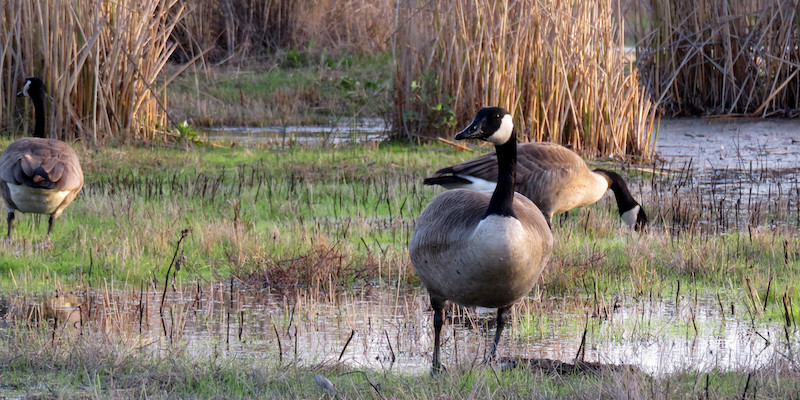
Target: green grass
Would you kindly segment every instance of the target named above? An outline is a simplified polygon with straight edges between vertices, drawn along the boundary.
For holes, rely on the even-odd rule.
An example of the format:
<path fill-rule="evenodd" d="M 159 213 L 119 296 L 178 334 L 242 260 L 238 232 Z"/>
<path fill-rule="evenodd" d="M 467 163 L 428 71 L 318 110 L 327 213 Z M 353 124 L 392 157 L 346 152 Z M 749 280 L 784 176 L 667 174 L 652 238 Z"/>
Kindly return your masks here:
<path fill-rule="evenodd" d="M 360 145 L 336 148 L 304 147 L 243 149 L 202 146 L 189 151 L 167 147 L 108 148 L 83 153 L 86 183 L 82 193 L 55 224 L 50 247 L 43 242 L 47 219 L 20 213 L 11 240 L 0 243 L 4 251 L 0 257 L 0 287 L 49 288 L 55 278 L 67 284 L 89 279 L 137 282 L 163 274 L 170 261 L 182 228 L 193 230 L 182 247 L 187 260 L 180 274 L 188 278 L 223 279 L 231 273 L 259 269 L 283 259 L 312 254 L 322 248 L 344 255 L 344 263 L 355 269 L 367 269 L 361 276 L 376 278 L 369 270 L 378 259 L 406 264 L 405 247 L 415 217 L 434 192 L 418 184 L 420 174 L 433 168 L 430 152 L 441 153 L 439 160 L 453 160 L 459 155 L 439 146 L 420 148 L 392 145 L 378 147 Z M 352 281 L 353 276 L 340 276 L 344 283 Z M 397 265 L 392 270 L 406 269 L 409 265 Z M 239 214 L 233 209 L 238 201 Z"/>
<path fill-rule="evenodd" d="M 311 56 L 289 51 L 277 54 L 266 63 L 244 68 L 236 67 L 201 69 L 185 72 L 168 86 L 167 101 L 170 110 L 178 120 L 187 120 L 194 125 L 212 126 L 225 125 L 270 126 L 274 125 L 319 124 L 326 125 L 339 118 L 380 118 L 388 112 L 392 75 L 392 61 L 390 52 L 355 55 L 343 55 L 332 58 L 325 54 Z"/>
<path fill-rule="evenodd" d="M 0 292 L 0 310 L 14 298 L 44 298 L 57 291 L 113 288 L 115 294 L 136 291 L 142 285 L 161 288 L 182 229 L 192 228 L 181 248 L 185 260 L 177 277 L 179 287 L 191 287 L 194 282 L 226 282 L 233 276 L 255 286 L 263 282 L 338 291 L 370 284 L 418 286 L 406 250 L 416 216 L 440 189 L 421 186 L 421 177 L 444 166 L 476 155 L 439 144 L 408 146 L 399 144 L 327 146 L 307 145 L 235 147 L 213 143 L 190 148 L 163 146 L 110 147 L 93 150 L 80 149 L 87 181 L 84 190 L 56 223 L 50 243 L 45 242 L 46 218 L 20 214 L 12 239 L 0 241 Z M 227 397 L 322 397 L 313 380 L 314 373 L 325 373 L 347 397 L 380 397 L 367 378 L 388 398 L 454 397 L 569 398 L 615 397 L 628 392 L 634 398 L 696 396 L 704 393 L 704 370 L 653 377 L 638 373 L 613 371 L 593 376 L 553 376 L 532 370 L 455 369 L 438 378 L 401 372 L 357 371 L 325 361 L 320 364 L 278 365 L 277 361 L 221 353 L 209 358 L 182 349 L 188 342 L 164 348 L 154 344 L 144 346 L 132 337 L 110 335 L 98 340 L 64 337 L 54 342 L 45 329 L 16 327 L 16 334 L 0 333 L 0 395 L 30 395 L 74 397 Z M 659 218 L 645 235 L 622 229 L 612 199 L 608 199 L 554 221 L 555 250 L 539 289 L 544 297 L 575 298 L 574 318 L 559 322 L 533 300 L 520 314 L 515 332 L 525 340 L 536 340 L 553 333 L 582 332 L 587 312 L 612 312 L 617 298 L 645 302 L 651 299 L 697 308 L 694 299 L 718 296 L 727 317 L 762 323 L 784 323 L 783 295 L 792 301 L 791 318 L 799 319 L 800 242 L 790 229 L 762 229 L 713 235 L 667 230 Z M 659 337 L 691 338 L 695 328 L 683 315 L 668 330 L 657 322 L 639 321 L 615 325 L 596 317 L 589 322 L 592 343 L 627 341 L 632 333 L 647 338 L 655 328 Z M 709 392 L 719 397 L 741 396 L 748 371 L 710 372 Z M 792 394 L 797 374 L 775 366 L 777 379 L 769 380 L 766 373 L 752 376 L 759 394 Z M 714 332 L 717 324 L 699 324 L 700 333 Z M 670 210 L 652 206 L 647 212 L 656 217 Z M 762 307 L 754 307 L 750 286 Z M 291 318 L 287 309 L 277 320 Z"/>
<path fill-rule="evenodd" d="M 416 216 L 440 189 L 421 186 L 421 177 L 438 168 L 476 155 L 437 144 L 416 147 L 398 144 L 327 146 L 307 145 L 240 147 L 201 145 L 188 150 L 166 146 L 112 147 L 82 152 L 86 180 L 85 189 L 55 224 L 50 247 L 43 243 L 47 219 L 21 213 L 11 240 L 0 242 L 0 287 L 50 288 L 54 279 L 68 284 L 90 279 L 136 282 L 162 275 L 171 260 L 181 229 L 192 229 L 182 248 L 186 261 L 180 275 L 190 279 L 225 279 L 232 273 L 269 270 L 285 259 L 305 257 L 310 264 L 324 255 L 337 255 L 343 266 L 333 281 L 344 285 L 412 276 L 406 250 Z M 683 297 L 694 291 L 702 293 L 739 293 L 734 302 L 751 302 L 747 280 L 762 302 L 770 286 L 769 315 L 779 313 L 783 306 L 776 298 L 786 293 L 796 301 L 800 274 L 800 241 L 791 231 L 766 229 L 714 235 L 687 233 L 675 236 L 657 221 L 645 235 L 622 230 L 610 195 L 600 204 L 575 211 L 567 218 L 556 218 L 554 234 L 557 244 L 541 285 L 547 295 L 593 296 L 626 293 L 675 297 L 680 282 Z M 302 268 L 285 276 L 305 285 Z M 389 264 L 378 277 L 374 266 L 379 263 Z M 652 216 L 666 211 L 649 208 Z"/>

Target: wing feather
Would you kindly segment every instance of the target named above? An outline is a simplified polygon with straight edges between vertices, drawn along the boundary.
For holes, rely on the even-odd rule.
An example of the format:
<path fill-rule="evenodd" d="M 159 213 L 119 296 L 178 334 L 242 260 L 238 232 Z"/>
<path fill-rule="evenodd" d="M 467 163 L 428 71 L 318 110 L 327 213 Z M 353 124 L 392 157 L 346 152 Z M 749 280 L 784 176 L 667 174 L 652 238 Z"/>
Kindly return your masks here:
<path fill-rule="evenodd" d="M 71 147 L 64 142 L 52 139 L 32 138 L 21 138 L 9 145 L 0 157 L 0 180 L 18 185 L 22 184 L 31 187 L 37 188 L 67 190 L 73 191 L 80 190 L 83 184 L 83 175 L 77 154 Z"/>
<path fill-rule="evenodd" d="M 517 150 L 517 182 L 515 190 L 532 200 L 546 216 L 551 214 L 562 207 L 554 203 L 561 199 L 561 193 L 573 190 L 571 182 L 579 182 L 590 176 L 591 172 L 586 164 L 576 153 L 558 144 L 538 142 L 519 144 Z M 460 175 L 471 176 L 494 182 L 497 180 L 497 166 L 496 153 L 492 152 L 466 161 L 460 164 L 441 169 L 435 173 L 433 177 L 427 178 L 428 182 L 436 184 L 437 180 L 431 178 Z M 457 182 L 452 182 L 452 187 L 457 187 Z"/>

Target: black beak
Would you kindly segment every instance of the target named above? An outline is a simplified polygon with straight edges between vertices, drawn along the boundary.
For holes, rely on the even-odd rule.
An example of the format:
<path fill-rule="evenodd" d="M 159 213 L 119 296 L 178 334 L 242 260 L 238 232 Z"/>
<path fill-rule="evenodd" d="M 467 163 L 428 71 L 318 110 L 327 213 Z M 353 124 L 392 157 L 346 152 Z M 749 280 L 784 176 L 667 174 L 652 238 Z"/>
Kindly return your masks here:
<path fill-rule="evenodd" d="M 455 139 L 458 140 L 462 140 L 466 139 L 477 138 L 482 132 L 482 120 L 478 120 L 476 119 L 467 127 L 462 130 L 456 134 Z"/>

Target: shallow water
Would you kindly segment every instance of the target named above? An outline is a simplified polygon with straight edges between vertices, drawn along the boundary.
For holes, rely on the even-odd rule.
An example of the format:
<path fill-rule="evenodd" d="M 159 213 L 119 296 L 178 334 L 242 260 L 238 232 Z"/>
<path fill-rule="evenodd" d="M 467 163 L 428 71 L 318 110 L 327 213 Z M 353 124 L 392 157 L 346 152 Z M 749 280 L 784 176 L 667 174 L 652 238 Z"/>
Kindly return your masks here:
<path fill-rule="evenodd" d="M 666 119 L 661 121 L 657 145 L 657 153 L 672 164 L 685 163 L 691 160 L 694 168 L 700 171 L 722 169 L 756 170 L 765 169 L 781 170 L 786 169 L 797 169 L 800 159 L 800 121 L 787 119 L 754 120 L 736 119 Z"/>
<path fill-rule="evenodd" d="M 235 283 L 188 287 L 168 291 L 162 319 L 160 310 L 161 292 L 153 289 L 143 296 L 117 293 L 89 293 L 45 299 L 40 311 L 56 328 L 59 334 L 67 335 L 86 330 L 111 337 L 139 337 L 150 346 L 184 346 L 197 355 L 266 358 L 309 365 L 341 361 L 355 368 L 386 369 L 416 373 L 429 371 L 432 346 L 432 320 L 426 295 L 422 290 L 365 288 L 357 294 L 325 294 L 316 290 L 284 291 L 247 288 Z M 749 322 L 746 315 L 731 315 L 730 310 L 721 310 L 717 299 L 707 298 L 653 299 L 643 298 L 616 298 L 599 308 L 588 298 L 525 299 L 514 308 L 512 326 L 503 336 L 498 356 L 516 358 L 542 358 L 572 362 L 576 356 L 583 333 L 586 328 L 585 361 L 636 366 L 649 373 L 660 374 L 691 367 L 701 370 L 755 368 L 800 345 L 798 334 L 791 329 L 788 343 L 781 322 Z M 469 366 L 483 361 L 494 332 L 494 310 L 470 310 L 458 308 L 450 311 L 443 332 L 442 360 L 447 365 Z M 20 317 L 31 315 L 30 309 L 19 303 L 10 307 L 10 315 Z"/>
<path fill-rule="evenodd" d="M 378 142 L 387 138 L 388 127 L 384 120 L 373 118 L 368 119 L 337 121 L 328 126 L 277 126 L 255 127 L 231 127 L 207 128 L 202 130 L 208 139 L 234 142 L 243 145 L 250 143 L 263 143 L 281 145 L 287 145 L 291 143 L 316 143 L 337 144 L 371 142 Z"/>

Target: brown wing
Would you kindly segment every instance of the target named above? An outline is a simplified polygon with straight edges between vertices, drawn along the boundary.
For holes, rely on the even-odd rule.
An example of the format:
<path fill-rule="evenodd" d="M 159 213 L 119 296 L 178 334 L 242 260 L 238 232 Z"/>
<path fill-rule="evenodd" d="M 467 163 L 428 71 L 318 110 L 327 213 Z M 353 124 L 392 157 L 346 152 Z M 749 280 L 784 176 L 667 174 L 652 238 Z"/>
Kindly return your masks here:
<path fill-rule="evenodd" d="M 566 190 L 572 180 L 591 173 L 588 167 L 582 159 L 572 151 L 558 144 L 537 142 L 520 144 L 517 148 L 517 181 L 515 190 L 532 200 L 542 211 L 546 215 L 550 215 L 553 209 L 552 202 L 558 199 L 562 191 Z M 497 165 L 496 154 L 492 152 L 451 167 L 444 168 L 438 171 L 431 177 L 425 180 L 425 184 L 441 184 L 447 187 L 456 187 L 465 185 L 471 182 L 456 177 L 456 175 L 467 175 L 490 181 L 497 182 Z"/>
<path fill-rule="evenodd" d="M 572 190 L 575 182 L 579 182 L 589 177 L 591 172 L 585 162 L 574 152 L 560 145 L 549 143 L 528 143 L 518 147 L 518 166 L 516 190 L 530 199 L 547 215 L 552 215 L 558 207 L 554 204 L 561 200 L 565 192 Z"/>
<path fill-rule="evenodd" d="M 10 144 L 0 156 L 0 180 L 17 185 L 21 184 L 36 188 L 66 190 L 73 191 L 80 190 L 84 182 L 82 171 L 77 154 L 70 146 L 60 140 L 37 138 L 21 138 Z"/>

